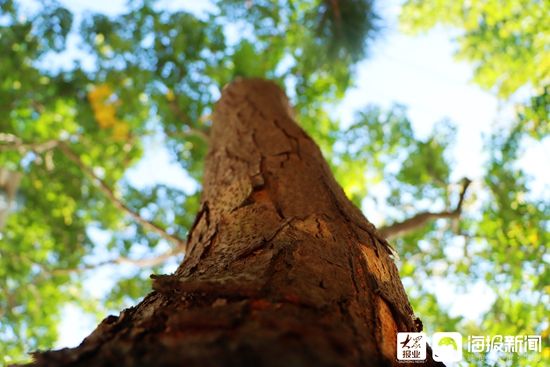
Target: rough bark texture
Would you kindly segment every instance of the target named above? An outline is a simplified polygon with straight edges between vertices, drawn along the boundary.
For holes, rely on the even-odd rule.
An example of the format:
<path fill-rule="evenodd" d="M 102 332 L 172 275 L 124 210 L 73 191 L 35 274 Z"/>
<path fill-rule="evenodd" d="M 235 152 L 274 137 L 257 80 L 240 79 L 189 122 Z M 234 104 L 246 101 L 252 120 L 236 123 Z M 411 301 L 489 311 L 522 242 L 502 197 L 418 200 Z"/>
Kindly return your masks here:
<path fill-rule="evenodd" d="M 285 95 L 274 83 L 258 80 L 239 80 L 226 87 L 216 109 L 205 170 L 202 205 L 188 239 L 188 251 L 185 260 L 173 275 L 153 276 L 153 291 L 137 306 L 105 319 L 78 348 L 36 354 L 36 366 L 50 366 L 396 366 L 396 331 L 420 331 L 421 323 L 414 316 L 386 243 L 373 226 L 347 198 L 333 177 L 317 146 L 294 121 Z M 425 365 L 437 365 L 430 360 Z"/>

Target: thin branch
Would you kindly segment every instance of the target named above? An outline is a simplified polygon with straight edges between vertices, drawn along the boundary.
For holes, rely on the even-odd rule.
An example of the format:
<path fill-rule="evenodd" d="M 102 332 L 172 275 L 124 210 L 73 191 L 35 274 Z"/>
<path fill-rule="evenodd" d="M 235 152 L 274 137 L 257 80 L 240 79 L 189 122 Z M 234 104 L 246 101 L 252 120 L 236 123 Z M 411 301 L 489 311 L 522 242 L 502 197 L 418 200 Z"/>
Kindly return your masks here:
<path fill-rule="evenodd" d="M 454 210 L 459 214 L 461 214 L 463 202 L 468 188 L 472 182 L 470 179 L 466 177 L 462 179 L 462 188 L 457 205 L 456 209 Z"/>
<path fill-rule="evenodd" d="M 113 264 L 128 264 L 140 267 L 148 267 L 161 264 L 175 255 L 184 253 L 186 248 L 186 242 L 180 238 L 170 234 L 163 228 L 154 223 L 146 220 L 133 210 L 127 206 L 114 194 L 113 190 L 88 167 L 83 163 L 78 155 L 67 145 L 63 142 L 58 140 L 50 140 L 39 143 L 29 143 L 12 134 L 4 133 L 0 133 L 0 151 L 7 150 L 16 150 L 22 153 L 32 151 L 39 154 L 50 151 L 57 147 L 72 161 L 78 165 L 86 175 L 96 182 L 99 188 L 112 202 L 118 209 L 123 211 L 129 215 L 141 225 L 146 228 L 158 234 L 165 239 L 176 244 L 174 248 L 164 253 L 153 257 L 138 259 L 134 259 L 122 256 L 95 264 L 87 264 L 81 267 L 75 268 L 70 268 L 48 269 L 41 264 L 37 264 L 44 273 L 55 275 L 66 274 L 94 269 L 103 266 Z"/>
<path fill-rule="evenodd" d="M 0 133 L 0 151 L 14 150 L 14 149 L 22 153 L 26 152 L 31 151 L 35 152 L 39 154 L 52 149 L 58 146 L 59 140 L 49 140 L 39 143 L 29 143 L 25 142 L 18 137 L 12 134 L 6 133 Z"/>
<path fill-rule="evenodd" d="M 122 256 L 92 264 L 85 264 L 81 266 L 73 268 L 58 268 L 50 269 L 38 264 L 43 272 L 53 275 L 61 275 L 73 273 L 77 273 L 89 270 L 93 270 L 103 266 L 111 265 L 124 264 L 132 265 L 140 268 L 144 268 L 159 265 L 165 262 L 176 255 L 183 254 L 185 251 L 185 246 L 179 246 L 156 256 L 136 259 Z"/>
<path fill-rule="evenodd" d="M 96 269 L 103 266 L 122 264 L 132 265 L 141 268 L 146 268 L 161 264 L 175 256 L 184 253 L 185 248 L 181 247 L 177 247 L 155 256 L 137 259 L 121 256 L 107 260 L 91 264 L 84 264 L 77 267 L 65 268 L 51 268 L 41 263 L 35 262 L 21 254 L 10 254 L 10 256 L 17 256 L 19 259 L 39 268 L 40 272 L 37 276 L 40 280 L 48 277 L 57 276 L 68 275 Z M 0 317 L 2 313 L 2 309 L 0 307 Z"/>
<path fill-rule="evenodd" d="M 388 239 L 391 239 L 403 236 L 422 227 L 431 220 L 440 219 L 459 219 L 462 212 L 462 208 L 466 192 L 471 182 L 471 180 L 465 177 L 462 181 L 462 188 L 456 208 L 452 211 L 432 212 L 422 212 L 417 214 L 411 218 L 405 220 L 388 226 L 381 227 L 379 231 L 382 236 Z"/>
<path fill-rule="evenodd" d="M 130 208 L 117 197 L 109 185 L 95 174 L 92 169 L 85 165 L 77 154 L 64 142 L 60 140 L 50 140 L 39 143 L 33 143 L 25 142 L 15 135 L 7 133 L 0 133 L 0 151 L 5 150 L 17 150 L 21 152 L 33 151 L 37 153 L 43 153 L 58 147 L 64 153 L 66 157 L 78 165 L 83 172 L 96 183 L 98 187 L 111 201 L 117 208 L 127 214 L 143 227 L 151 231 L 156 233 L 168 241 L 176 245 L 173 249 L 163 254 L 156 257 L 143 259 L 133 259 L 122 257 L 110 260 L 104 263 L 90 266 L 95 267 L 112 263 L 125 263 L 143 267 L 156 265 L 179 253 L 185 253 L 186 241 L 176 236 L 169 233 L 162 227 L 152 222 L 145 219 L 137 212 Z M 79 269 L 58 269 L 57 273 L 67 270 L 67 272 L 73 271 Z M 81 270 L 86 270 L 86 266 Z"/>
<path fill-rule="evenodd" d="M 185 253 L 185 243 L 183 246 L 179 246 L 172 249 L 164 253 L 160 254 L 156 256 L 138 259 L 134 259 L 126 257 L 118 257 L 114 259 L 98 264 L 90 265 L 94 267 L 111 264 L 126 264 L 133 265 L 139 267 L 149 267 L 161 264 L 173 257 L 177 255 Z"/>
<path fill-rule="evenodd" d="M 342 20 L 339 3 L 338 4 L 338 0 L 330 0 L 333 12 L 334 12 L 334 17 L 338 30 L 340 31 Z"/>
<path fill-rule="evenodd" d="M 197 136 L 201 138 L 208 143 L 209 141 L 209 136 L 207 132 L 203 130 L 197 128 L 191 125 L 191 120 L 188 116 L 180 107 L 175 100 L 169 102 L 169 107 L 172 112 L 180 122 L 186 125 L 189 129 L 189 133 Z M 175 133 L 166 133 L 170 136 L 175 136 L 179 135 L 177 132 Z M 187 135 L 187 132 L 180 132 L 183 134 Z"/>
<path fill-rule="evenodd" d="M 145 228 L 160 235 L 163 238 L 171 242 L 176 244 L 178 249 L 185 249 L 186 241 L 176 236 L 169 233 L 162 227 L 154 223 L 143 218 L 140 214 L 129 207 L 120 200 L 115 194 L 108 184 L 95 174 L 92 169 L 85 165 L 80 158 L 68 145 L 63 142 L 59 142 L 58 147 L 69 159 L 79 166 L 82 171 L 97 184 L 98 188 L 105 194 L 118 209 L 124 212 Z"/>
<path fill-rule="evenodd" d="M 190 129 L 187 131 L 165 131 L 166 135 L 170 137 L 176 138 L 180 137 L 184 138 L 190 136 L 196 136 L 200 138 L 204 141 L 208 143 L 209 139 L 208 135 L 203 131 L 192 128 L 188 128 Z"/>

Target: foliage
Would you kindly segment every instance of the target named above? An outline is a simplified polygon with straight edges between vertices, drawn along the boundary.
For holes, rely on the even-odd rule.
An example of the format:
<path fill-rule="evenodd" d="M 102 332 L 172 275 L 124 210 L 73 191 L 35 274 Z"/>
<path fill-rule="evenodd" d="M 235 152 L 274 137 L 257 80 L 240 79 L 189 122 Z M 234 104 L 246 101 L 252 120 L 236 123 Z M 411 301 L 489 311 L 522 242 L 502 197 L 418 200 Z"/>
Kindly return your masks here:
<path fill-rule="evenodd" d="M 543 335 L 543 345 L 548 345 L 548 312 L 550 275 L 547 271 L 550 215 L 548 198 L 533 196 L 529 186 L 530 179 L 517 164 L 522 151 L 533 139 L 540 140 L 547 139 L 550 132 L 548 86 L 550 79 L 550 54 L 548 47 L 550 28 L 548 19 L 549 3 L 545 1 L 516 0 L 503 2 L 490 0 L 480 1 L 410 0 L 405 3 L 401 16 L 402 29 L 414 33 L 428 30 L 439 24 L 447 25 L 459 30 L 456 40 L 458 46 L 457 59 L 471 61 L 475 66 L 474 81 L 483 88 L 491 89 L 504 100 L 516 101 L 516 121 L 509 123 L 507 130 L 499 126 L 486 142 L 486 149 L 490 154 L 482 184 L 486 189 L 478 199 L 481 206 L 479 213 L 467 214 L 460 224 L 460 232 L 465 238 L 461 245 L 464 255 L 460 261 L 450 265 L 449 269 L 459 274 L 465 284 L 472 278 L 481 278 L 497 295 L 492 307 L 483 316 L 482 324 L 477 326 L 468 321 L 461 324 L 467 334 L 490 335 L 504 334 L 513 335 Z M 490 365 L 526 366 L 541 363 L 539 355 L 516 357 L 508 360 L 487 356 L 483 363 Z M 543 351 L 543 358 L 550 358 L 550 348 Z M 435 319 L 434 324 L 445 325 L 445 319 Z"/>
<path fill-rule="evenodd" d="M 5 53 L 0 65 L 0 167 L 24 173 L 14 209 L 0 235 L 0 353 L 6 362 L 23 359 L 26 351 L 53 346 L 63 306 L 72 301 L 91 314 L 104 314 L 105 308 L 116 311 L 134 302 L 149 291 L 148 273 L 162 270 L 163 262 L 140 262 L 143 253 L 150 257 L 179 254 L 179 241 L 184 239 L 198 209 L 203 160 L 206 153 L 212 108 L 224 85 L 238 76 L 258 76 L 278 80 L 291 98 L 302 127 L 318 142 L 347 194 L 357 205 L 375 203 L 385 215 L 387 225 L 424 211 L 449 211 L 457 206 L 461 185 L 451 171 L 454 158 L 449 155 L 456 127 L 445 120 L 435 125 L 433 132 L 423 139 L 416 135 L 402 105 L 385 110 L 371 105 L 358 112 L 352 124 L 344 129 L 326 110 L 341 98 L 352 84 L 355 63 L 365 56 L 377 22 L 371 1 L 295 1 L 261 0 L 252 3 L 234 0 L 214 2 L 209 12 L 165 11 L 149 0 L 130 2 L 124 14 L 85 14 L 77 25 L 71 12 L 52 0 L 28 8 L 12 0 L 0 0 L 0 44 Z M 544 323 L 545 304 L 549 304 L 547 255 L 549 209 L 546 200 L 529 195 L 529 180 L 517 165 L 522 148 L 532 137 L 541 140 L 548 134 L 548 89 L 544 84 L 548 69 L 529 58 L 546 59 L 538 47 L 510 52 L 526 68 L 518 68 L 502 50 L 517 46 L 493 28 L 511 14 L 529 19 L 527 27 L 519 20 L 505 27 L 521 42 L 541 43 L 539 31 L 547 25 L 517 7 L 491 12 L 484 1 L 471 16 L 491 13 L 478 29 L 469 19 L 461 56 L 479 62 L 476 80 L 506 97 L 528 82 L 537 93 L 518 111 L 517 121 L 487 139 L 486 173 L 467 202 L 459 220 L 439 219 L 395 240 L 401 259 L 399 267 L 415 308 L 428 328 L 488 333 L 548 333 L 548 322 Z M 498 296 L 480 324 L 449 313 L 448 306 L 433 295 L 435 287 L 413 288 L 414 284 L 434 284 L 439 278 L 465 293 L 467 285 L 483 280 Z M 129 178 L 128 172 L 150 148 L 151 141 L 160 141 L 193 184 L 176 187 L 164 184 L 145 186 Z M 443 1 L 435 14 L 418 2 L 409 2 L 403 13 L 415 29 L 425 29 L 440 21 L 462 26 L 456 4 L 442 13 Z M 111 290 L 99 301 L 83 286 L 91 273 L 106 266 L 122 269 L 124 262 L 130 267 L 120 271 Z M 80 42 L 76 51 L 72 37 Z"/>
<path fill-rule="evenodd" d="M 133 2 L 125 13 L 120 15 L 86 14 L 80 24 L 74 24 L 71 12 L 53 0 L 26 7 L 11 0 L 2 0 L 1 5 L 0 42 L 5 53 L 0 62 L 0 107 L 3 117 L 0 126 L 2 132 L 0 166 L 24 174 L 18 193 L 17 209 L 9 216 L 1 238 L 0 277 L 3 296 L 1 300 L 0 355 L 17 359 L 29 350 L 51 347 L 56 338 L 62 305 L 72 301 L 79 302 L 83 308 L 94 309 L 94 300 L 82 290 L 82 283 L 96 264 L 112 264 L 133 256 L 142 247 L 156 254 L 173 238 L 184 238 L 198 208 L 198 191 L 211 109 L 222 87 L 235 77 L 252 75 L 273 78 L 287 85 L 309 129 L 324 137 L 334 128 L 321 108 L 321 104 L 343 94 L 350 82 L 350 60 L 358 59 L 358 38 L 352 40 L 353 48 L 337 50 L 342 61 L 330 59 L 320 39 L 331 35 L 310 32 L 308 26 L 318 20 L 319 4 L 304 1 L 289 10 L 273 2 L 253 8 L 262 12 L 249 15 L 242 38 L 227 40 L 228 20 L 238 17 L 239 8 L 228 2 L 221 2 L 213 13 L 199 16 L 183 11 L 168 12 L 157 8 L 154 1 Z M 142 158 L 144 141 L 151 137 L 163 140 L 176 161 L 196 183 L 186 191 L 162 185 L 137 189 L 125 177 L 126 170 Z M 134 299 L 146 293 L 148 269 L 122 276 L 105 300 L 108 308 L 119 309 L 123 300 Z M 51 60 L 71 59 L 70 35 L 79 37 L 81 43 L 73 64 L 56 66 Z M 93 232 L 109 233 L 105 250 Z M 365 23 L 360 32 L 370 31 L 370 16 L 360 13 Z M 106 260 L 100 261 L 88 255 L 106 250 Z M 264 28 L 266 22 L 276 23 L 275 27 Z M 330 149 L 331 141 L 327 140 L 323 148 Z M 371 9 L 366 1 L 363 9 Z"/>
<path fill-rule="evenodd" d="M 461 31 L 457 38 L 458 48 L 457 54 L 458 59 L 472 61 L 475 66 L 474 81 L 482 87 L 496 91 L 500 97 L 507 98 L 519 90 L 527 88 L 533 96 L 530 106 L 524 108 L 530 111 L 529 123 L 525 124 L 525 128 L 534 136 L 541 138 L 548 133 L 548 102 L 547 91 L 550 80 L 550 51 L 548 47 L 550 39 L 550 23 L 548 19 L 550 4 L 546 1 L 516 0 L 502 2 L 497 0 L 457 1 L 435 0 L 407 0 L 401 15 L 401 23 L 405 31 L 416 33 L 433 28 L 437 24 L 449 25 Z"/>

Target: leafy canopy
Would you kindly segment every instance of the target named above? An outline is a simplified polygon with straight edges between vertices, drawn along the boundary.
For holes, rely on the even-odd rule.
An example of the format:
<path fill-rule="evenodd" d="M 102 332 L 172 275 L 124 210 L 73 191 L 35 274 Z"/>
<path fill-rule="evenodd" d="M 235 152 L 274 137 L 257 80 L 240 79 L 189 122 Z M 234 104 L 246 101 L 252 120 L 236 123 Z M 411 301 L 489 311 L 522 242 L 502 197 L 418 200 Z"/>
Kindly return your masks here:
<path fill-rule="evenodd" d="M 525 106 L 520 107 L 520 118 L 528 131 L 535 137 L 541 138 L 549 134 L 549 105 L 548 86 L 550 82 L 550 23 L 548 19 L 549 5 L 547 1 L 518 0 L 504 1 L 488 0 L 464 1 L 432 0 L 407 0 L 404 5 L 401 17 L 401 24 L 404 31 L 415 34 L 432 28 L 439 24 L 450 26 L 461 31 L 457 37 L 458 50 L 456 54 L 458 59 L 472 62 L 475 67 L 474 81 L 483 88 L 493 90 L 502 98 L 510 98 L 514 93 L 523 90 L 534 97 L 525 102 Z"/>

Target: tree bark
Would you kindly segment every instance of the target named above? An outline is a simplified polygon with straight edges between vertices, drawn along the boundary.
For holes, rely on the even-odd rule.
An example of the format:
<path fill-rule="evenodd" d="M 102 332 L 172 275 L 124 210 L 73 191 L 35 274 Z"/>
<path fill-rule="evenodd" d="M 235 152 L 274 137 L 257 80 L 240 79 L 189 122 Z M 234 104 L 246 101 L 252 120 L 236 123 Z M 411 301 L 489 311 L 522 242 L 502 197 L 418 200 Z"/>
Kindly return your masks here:
<path fill-rule="evenodd" d="M 35 354 L 35 366 L 396 366 L 396 331 L 421 331 L 422 325 L 414 315 L 402 285 L 388 245 L 374 227 L 348 199 L 335 180 L 318 147 L 295 122 L 285 95 L 274 83 L 258 80 L 238 80 L 225 88 L 216 108 L 205 169 L 201 209 L 189 234 L 186 258 L 174 274 L 153 276 L 153 291 L 137 306 L 123 311 L 119 316 L 108 316 L 78 348 Z M 433 362 L 430 357 L 424 365 L 440 365 Z"/>

